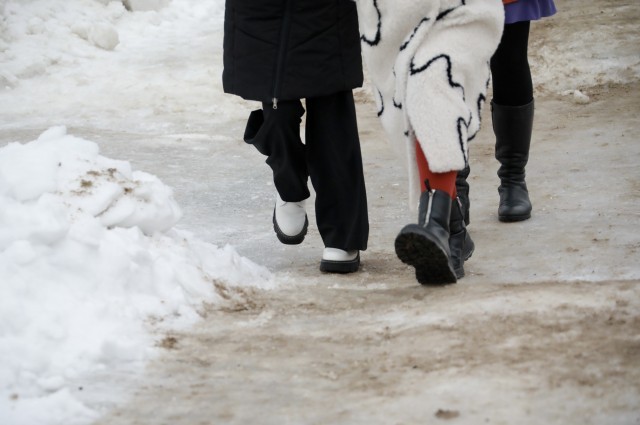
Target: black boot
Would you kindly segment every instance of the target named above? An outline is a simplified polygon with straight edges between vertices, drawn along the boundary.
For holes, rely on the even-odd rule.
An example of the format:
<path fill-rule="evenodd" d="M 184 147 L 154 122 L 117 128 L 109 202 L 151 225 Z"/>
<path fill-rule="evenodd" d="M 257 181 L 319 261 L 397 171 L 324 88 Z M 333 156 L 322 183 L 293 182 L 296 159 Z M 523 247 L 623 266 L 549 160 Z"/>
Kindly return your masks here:
<path fill-rule="evenodd" d="M 471 238 L 469 233 L 466 228 L 464 217 L 464 207 L 461 199 L 457 198 L 452 202 L 449 226 L 450 230 L 449 244 L 453 266 L 457 279 L 461 279 L 465 275 L 464 268 L 464 261 L 468 260 L 472 255 L 475 248 L 474 242 Z"/>
<path fill-rule="evenodd" d="M 464 169 L 458 171 L 456 178 L 456 189 L 459 200 L 461 203 L 462 210 L 464 218 L 464 222 L 467 227 L 470 223 L 470 200 L 469 195 L 470 187 L 467 181 L 468 177 L 470 173 L 470 168 L 468 164 Z"/>
<path fill-rule="evenodd" d="M 534 114 L 534 100 L 528 104 L 520 106 L 503 106 L 492 102 L 492 115 L 494 132 L 496 137 L 495 157 L 501 164 L 498 173 L 501 183 L 498 189 L 500 197 L 498 215 L 500 221 L 507 222 L 521 221 L 530 218 L 532 208 L 525 180 L 525 167 L 528 161 Z"/>
<path fill-rule="evenodd" d="M 419 210 L 418 224 L 410 224 L 404 227 L 396 238 L 395 243 L 395 251 L 400 260 L 416 268 L 416 277 L 419 283 L 424 285 L 456 283 L 456 276 L 453 266 L 449 245 L 449 222 L 451 206 L 451 198 L 446 192 L 438 190 L 428 190 L 421 194 Z"/>

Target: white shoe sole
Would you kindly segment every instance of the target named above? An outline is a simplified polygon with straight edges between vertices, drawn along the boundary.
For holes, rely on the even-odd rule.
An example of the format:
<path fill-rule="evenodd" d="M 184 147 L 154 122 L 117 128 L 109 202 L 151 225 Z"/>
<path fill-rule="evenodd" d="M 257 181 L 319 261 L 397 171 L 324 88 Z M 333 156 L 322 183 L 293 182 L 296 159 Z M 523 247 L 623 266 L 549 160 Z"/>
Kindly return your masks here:
<path fill-rule="evenodd" d="M 359 252 L 354 259 L 350 260 L 343 261 L 329 260 L 322 259 L 320 265 L 320 271 L 327 273 L 343 273 L 341 274 L 352 273 L 358 271 L 360 264 L 360 257 Z"/>
<path fill-rule="evenodd" d="M 288 235 L 283 232 L 278 225 L 276 218 L 275 210 L 274 208 L 273 219 L 272 218 L 275 233 L 280 242 L 287 245 L 296 245 L 302 243 L 307 233 L 308 225 L 308 219 L 305 214 L 305 221 L 301 232 L 296 235 Z"/>

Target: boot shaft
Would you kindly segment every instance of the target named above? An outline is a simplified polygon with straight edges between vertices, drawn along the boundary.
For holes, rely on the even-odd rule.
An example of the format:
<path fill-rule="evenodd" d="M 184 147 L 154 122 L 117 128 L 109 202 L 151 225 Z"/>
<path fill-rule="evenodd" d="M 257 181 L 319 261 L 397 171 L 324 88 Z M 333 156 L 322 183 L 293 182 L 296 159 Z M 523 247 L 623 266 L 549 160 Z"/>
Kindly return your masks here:
<path fill-rule="evenodd" d="M 534 112 L 534 100 L 528 104 L 520 106 L 511 106 L 499 105 L 492 101 L 492 117 L 494 133 L 496 138 L 495 155 L 501 166 L 497 174 L 504 183 L 517 185 L 524 184 L 525 174 L 525 167 L 528 161 L 533 126 Z"/>
<path fill-rule="evenodd" d="M 470 186 L 467 180 L 470 173 L 470 166 L 468 165 L 463 169 L 458 171 L 456 179 L 456 190 L 458 197 L 459 202 L 460 202 L 465 224 L 467 227 L 470 223 L 470 216 L 469 212 L 470 208 L 470 197 L 469 199 Z M 452 208 L 452 215 L 455 208 L 455 204 Z"/>
<path fill-rule="evenodd" d="M 473 253 L 475 245 L 468 232 L 465 225 L 463 207 L 461 200 L 457 198 L 452 201 L 450 220 L 450 230 L 449 245 L 452 263 L 457 279 L 463 278 L 465 274 L 464 267 L 464 263 Z"/>
<path fill-rule="evenodd" d="M 465 222 L 464 209 L 462 201 L 459 197 L 453 200 L 452 199 L 451 211 L 450 209 L 449 229 L 451 234 L 457 233 L 463 231 L 466 227 Z"/>
<path fill-rule="evenodd" d="M 451 211 L 451 206 L 452 200 L 448 193 L 440 190 L 428 190 L 423 191 L 420 200 L 419 209 L 418 224 L 423 227 L 427 228 L 436 227 L 442 230 L 449 234 L 449 222 Z"/>

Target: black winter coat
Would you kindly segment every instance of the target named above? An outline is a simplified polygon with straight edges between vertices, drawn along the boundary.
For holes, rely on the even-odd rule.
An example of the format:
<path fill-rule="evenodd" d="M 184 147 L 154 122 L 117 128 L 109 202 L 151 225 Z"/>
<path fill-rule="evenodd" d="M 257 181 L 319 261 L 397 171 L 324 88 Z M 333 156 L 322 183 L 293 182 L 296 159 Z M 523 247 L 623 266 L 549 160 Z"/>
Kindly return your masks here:
<path fill-rule="evenodd" d="M 348 0 L 226 0 L 225 10 L 223 87 L 225 92 L 238 95 L 246 99 L 267 102 L 324 96 L 362 86 L 363 79 L 359 32 L 355 2 Z"/>

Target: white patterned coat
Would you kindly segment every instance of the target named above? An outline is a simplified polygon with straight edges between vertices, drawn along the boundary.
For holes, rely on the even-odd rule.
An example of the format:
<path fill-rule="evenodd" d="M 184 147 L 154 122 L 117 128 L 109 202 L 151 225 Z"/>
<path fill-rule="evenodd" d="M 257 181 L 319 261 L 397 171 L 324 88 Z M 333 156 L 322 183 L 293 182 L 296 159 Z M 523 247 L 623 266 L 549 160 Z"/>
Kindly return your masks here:
<path fill-rule="evenodd" d="M 415 141 L 418 140 L 433 172 L 444 172 L 463 169 L 468 162 L 468 141 L 472 140 L 480 128 L 480 116 L 490 75 L 488 62 L 498 46 L 503 29 L 504 9 L 501 0 L 356 0 L 358 11 L 364 60 L 376 90 L 376 102 L 382 123 L 392 142 L 406 157 L 409 174 L 410 205 L 415 206 L 421 190 L 416 162 Z"/>

